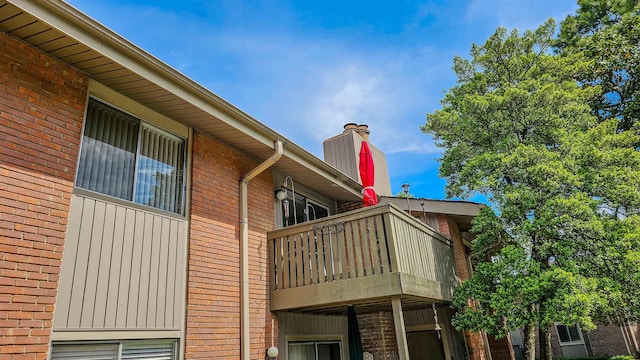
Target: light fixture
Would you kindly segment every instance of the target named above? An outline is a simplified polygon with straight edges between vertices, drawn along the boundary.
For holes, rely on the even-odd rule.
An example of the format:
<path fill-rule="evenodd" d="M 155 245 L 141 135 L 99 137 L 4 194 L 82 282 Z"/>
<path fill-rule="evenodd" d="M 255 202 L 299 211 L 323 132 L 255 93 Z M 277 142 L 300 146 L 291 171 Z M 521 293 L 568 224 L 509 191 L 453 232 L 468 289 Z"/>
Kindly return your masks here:
<path fill-rule="evenodd" d="M 286 189 L 282 189 L 282 188 L 275 192 L 275 196 L 277 200 L 281 201 L 285 199 L 287 195 L 287 193 Z"/>
<path fill-rule="evenodd" d="M 292 197 L 293 203 L 293 212 L 294 224 L 297 224 L 297 218 L 296 203 L 295 188 L 293 179 L 289 176 L 286 176 L 284 180 L 283 187 L 283 188 L 287 190 L 288 180 L 291 180 Z M 287 205 L 287 209 L 286 211 L 287 213 L 285 217 L 288 218 L 288 203 Z M 287 221 L 287 226 L 288 224 L 288 219 Z"/>
<path fill-rule="evenodd" d="M 279 355 L 279 351 L 277 347 L 273 346 L 266 350 L 266 355 L 265 359 L 271 359 L 275 358 Z"/>
<path fill-rule="evenodd" d="M 423 214 L 424 222 L 427 223 L 427 220 L 426 213 L 424 205 L 425 205 L 425 200 L 424 198 L 420 198 L 419 201 L 419 203 L 422 209 Z"/>
<path fill-rule="evenodd" d="M 411 215 L 411 208 L 410 204 L 409 195 L 410 184 L 406 183 L 405 183 L 401 185 L 406 198 L 408 206 L 407 210 Z"/>

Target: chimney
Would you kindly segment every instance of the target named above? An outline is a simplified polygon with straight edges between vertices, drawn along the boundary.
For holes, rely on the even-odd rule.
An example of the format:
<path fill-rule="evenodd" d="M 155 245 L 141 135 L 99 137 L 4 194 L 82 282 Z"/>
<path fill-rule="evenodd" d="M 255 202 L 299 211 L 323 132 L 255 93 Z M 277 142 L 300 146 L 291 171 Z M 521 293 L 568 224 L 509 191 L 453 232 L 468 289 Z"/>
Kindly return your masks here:
<path fill-rule="evenodd" d="M 368 125 L 364 124 L 362 124 L 357 126 L 357 131 L 360 136 L 366 141 L 369 142 L 369 138 L 370 130 L 368 130 Z"/>
<path fill-rule="evenodd" d="M 345 134 L 351 131 L 357 131 L 358 129 L 358 125 L 355 123 L 348 123 L 344 125 L 344 129 L 343 134 Z"/>
<path fill-rule="evenodd" d="M 363 140 L 367 142 L 373 154 L 375 166 L 375 182 L 374 187 L 378 195 L 387 196 L 391 196 L 391 190 L 387 164 L 385 155 L 369 141 L 370 130 L 367 124 L 346 123 L 342 133 L 325 140 L 323 143 L 325 161 L 343 172 L 348 176 L 356 181 L 360 180 L 358 164 L 359 164 L 359 154 Z"/>

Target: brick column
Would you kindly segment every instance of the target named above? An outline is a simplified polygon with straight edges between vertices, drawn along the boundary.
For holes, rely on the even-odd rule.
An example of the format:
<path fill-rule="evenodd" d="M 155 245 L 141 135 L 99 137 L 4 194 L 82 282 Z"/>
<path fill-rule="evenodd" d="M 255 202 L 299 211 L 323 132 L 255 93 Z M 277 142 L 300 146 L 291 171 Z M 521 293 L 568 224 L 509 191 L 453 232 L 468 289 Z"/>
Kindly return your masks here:
<path fill-rule="evenodd" d="M 375 313 L 358 315 L 358 323 L 362 340 L 363 350 L 372 353 L 375 359 L 387 359 L 390 351 L 398 352 L 397 347 L 393 316 L 391 312 L 377 312 Z"/>

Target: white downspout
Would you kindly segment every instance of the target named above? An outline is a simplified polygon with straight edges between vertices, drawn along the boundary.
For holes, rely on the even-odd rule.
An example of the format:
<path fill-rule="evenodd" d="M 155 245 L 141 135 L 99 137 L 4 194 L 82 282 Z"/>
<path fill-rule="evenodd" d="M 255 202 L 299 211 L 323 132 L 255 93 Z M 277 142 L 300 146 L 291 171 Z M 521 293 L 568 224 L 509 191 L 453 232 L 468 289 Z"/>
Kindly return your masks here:
<path fill-rule="evenodd" d="M 240 311 L 241 325 L 240 323 L 241 339 L 241 360 L 250 360 L 250 333 L 249 310 L 249 299 L 248 246 L 248 183 L 254 178 L 271 166 L 280 159 L 283 153 L 283 145 L 281 141 L 274 141 L 274 154 L 259 165 L 247 173 L 240 181 L 240 265 L 241 287 L 240 292 L 241 296 Z"/>

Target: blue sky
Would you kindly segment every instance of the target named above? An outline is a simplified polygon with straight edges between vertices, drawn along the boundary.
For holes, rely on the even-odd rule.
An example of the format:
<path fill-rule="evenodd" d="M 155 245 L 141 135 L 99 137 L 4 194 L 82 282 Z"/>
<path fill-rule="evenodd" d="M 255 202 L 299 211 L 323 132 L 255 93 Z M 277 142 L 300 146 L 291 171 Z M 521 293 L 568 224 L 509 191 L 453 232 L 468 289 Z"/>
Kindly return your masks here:
<path fill-rule="evenodd" d="M 429 136 L 419 131 L 426 114 L 439 109 L 443 92 L 456 84 L 451 62 L 456 54 L 467 58 L 472 43 L 483 43 L 499 26 L 522 31 L 535 28 L 551 16 L 559 22 L 578 8 L 574 0 L 547 0 L 371 1 L 327 0 L 321 1 L 157 0 L 67 0 L 74 6 L 311 152 L 322 159 L 322 141 L 341 132 L 344 124 L 350 122 L 369 125 L 371 142 L 387 154 L 393 194 L 400 192 L 402 183 L 410 183 L 413 196 L 443 200 L 445 181 L 438 177 L 440 151 Z"/>

